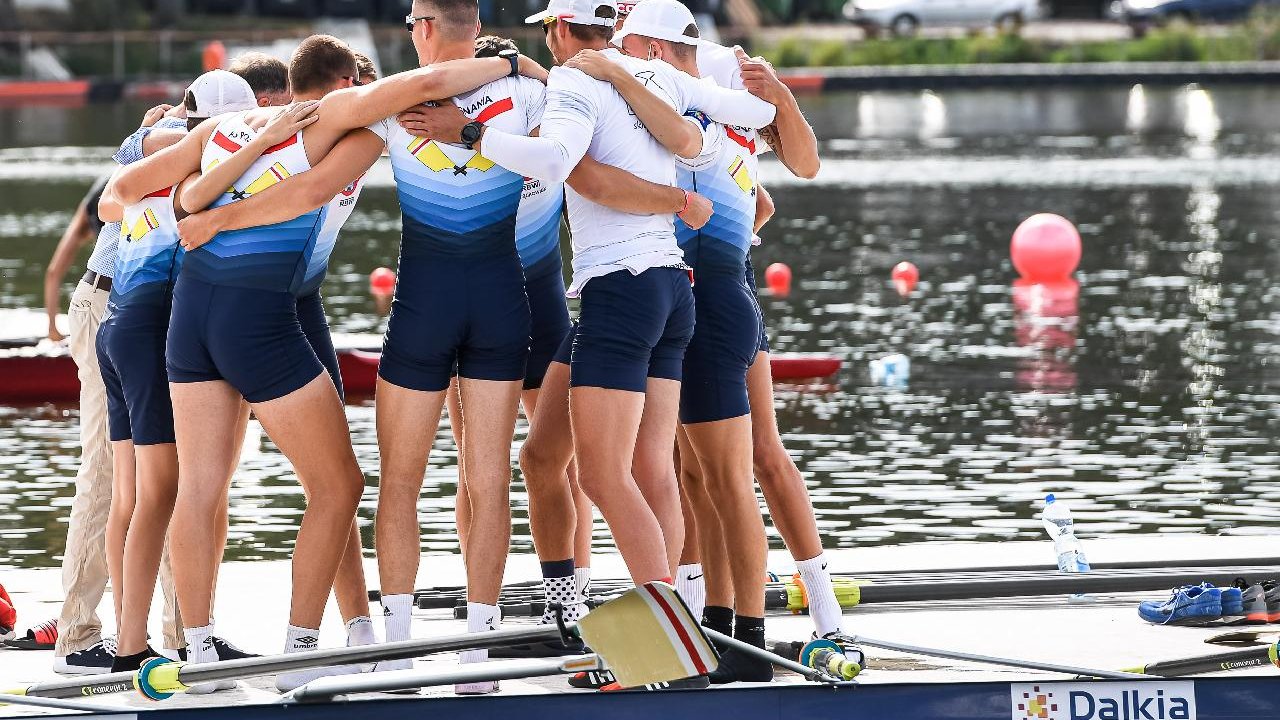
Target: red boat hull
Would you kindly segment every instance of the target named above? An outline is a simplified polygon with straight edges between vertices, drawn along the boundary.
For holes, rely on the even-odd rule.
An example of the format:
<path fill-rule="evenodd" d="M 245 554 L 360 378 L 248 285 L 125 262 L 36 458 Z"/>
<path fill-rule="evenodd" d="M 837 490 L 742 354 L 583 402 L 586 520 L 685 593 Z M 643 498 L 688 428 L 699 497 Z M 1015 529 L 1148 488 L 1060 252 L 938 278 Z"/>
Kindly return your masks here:
<path fill-rule="evenodd" d="M 35 353 L 29 350 L 0 351 L 0 403 L 15 405 L 36 404 L 48 402 L 73 402 L 78 399 L 79 387 L 76 366 L 68 353 Z M 339 365 L 347 395 L 353 399 L 374 394 L 380 356 L 378 352 L 355 349 L 339 349 L 338 353 Z M 831 376 L 841 368 L 842 360 L 833 356 L 794 354 L 779 354 L 771 357 L 772 376 L 775 381 L 787 381 Z"/>

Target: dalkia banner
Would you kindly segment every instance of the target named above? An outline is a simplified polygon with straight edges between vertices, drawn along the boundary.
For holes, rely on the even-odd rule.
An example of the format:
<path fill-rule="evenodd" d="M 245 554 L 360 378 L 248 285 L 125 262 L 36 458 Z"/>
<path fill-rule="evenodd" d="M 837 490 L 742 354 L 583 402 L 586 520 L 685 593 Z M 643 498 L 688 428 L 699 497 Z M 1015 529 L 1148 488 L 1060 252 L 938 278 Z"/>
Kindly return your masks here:
<path fill-rule="evenodd" d="M 1016 720 L 1193 720 L 1197 717 L 1193 681 L 1150 681 L 1141 682 L 1015 683 L 1011 685 L 1011 719 Z"/>

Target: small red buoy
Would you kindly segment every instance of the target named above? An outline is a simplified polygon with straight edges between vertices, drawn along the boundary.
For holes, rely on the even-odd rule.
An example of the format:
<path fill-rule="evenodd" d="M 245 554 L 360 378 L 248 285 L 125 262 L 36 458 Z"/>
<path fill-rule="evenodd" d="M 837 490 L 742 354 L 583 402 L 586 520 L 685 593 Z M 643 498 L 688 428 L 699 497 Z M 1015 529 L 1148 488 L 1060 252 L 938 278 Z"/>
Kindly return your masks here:
<path fill-rule="evenodd" d="M 223 68 L 226 64 L 227 56 L 227 51 L 224 45 L 219 40 L 215 40 L 206 44 L 202 52 L 202 65 L 205 72 Z"/>
<path fill-rule="evenodd" d="M 778 262 L 770 265 L 766 268 L 764 276 L 767 285 L 773 295 L 782 297 L 788 295 L 791 287 L 792 273 L 791 269 L 784 263 Z"/>
<path fill-rule="evenodd" d="M 919 272 L 916 266 L 912 262 L 904 261 L 899 263 L 892 269 L 891 278 L 895 288 L 899 294 L 904 297 L 913 291 L 919 279 Z"/>
<path fill-rule="evenodd" d="M 1032 216 L 1023 221 L 1014 232 L 1011 243 L 1011 258 L 1015 268 L 1023 279 L 1033 282 L 1050 282 L 1068 279 L 1078 266 L 1082 253 L 1081 238 L 1075 226 L 1067 219 L 1051 213 L 1041 213 Z"/>
<path fill-rule="evenodd" d="M 378 267 L 369 274 L 370 290 L 373 295 L 391 295 L 394 291 L 397 278 L 395 272 L 388 268 L 384 267 Z"/>

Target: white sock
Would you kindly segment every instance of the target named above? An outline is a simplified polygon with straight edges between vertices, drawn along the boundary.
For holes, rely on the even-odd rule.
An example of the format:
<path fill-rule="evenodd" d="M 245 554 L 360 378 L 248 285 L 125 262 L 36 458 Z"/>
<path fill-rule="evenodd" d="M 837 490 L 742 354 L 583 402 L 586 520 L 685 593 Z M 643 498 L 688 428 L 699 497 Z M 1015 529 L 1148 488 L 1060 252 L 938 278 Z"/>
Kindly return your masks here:
<path fill-rule="evenodd" d="M 591 578 L 591 567 L 576 567 L 574 573 L 576 588 L 578 594 L 584 599 L 589 598 L 589 593 Z"/>
<path fill-rule="evenodd" d="M 693 617 L 700 620 L 706 600 L 705 585 L 701 563 L 694 563 L 678 566 L 675 581 L 675 587 L 679 595 L 688 607 Z"/>
<path fill-rule="evenodd" d="M 809 605 L 809 612 L 814 621 L 819 637 L 842 629 L 842 610 L 836 597 L 824 553 L 807 560 L 797 561 L 796 565 L 804 584 Z"/>
<path fill-rule="evenodd" d="M 366 616 L 360 616 L 350 620 L 346 623 L 347 639 L 347 647 L 375 644 L 377 641 L 370 617 Z"/>
<path fill-rule="evenodd" d="M 551 607 L 551 603 L 558 603 L 563 606 L 564 618 L 566 622 L 576 622 L 581 617 L 582 601 L 578 591 L 574 576 L 565 576 L 561 577 L 543 577 L 544 594 L 547 604 L 541 619 L 541 624 L 555 624 L 555 615 Z M 470 618 L 470 608 L 467 616 Z"/>
<path fill-rule="evenodd" d="M 383 607 L 384 633 L 387 642 L 403 641 L 410 639 L 410 627 L 412 616 L 413 594 L 397 594 L 395 595 L 382 595 L 381 602 Z"/>
<path fill-rule="evenodd" d="M 358 665 L 342 665 L 311 668 L 277 675 L 276 686 L 280 692 L 289 692 L 313 680 L 323 677 L 360 673 L 362 668 Z M 318 649 L 318 630 L 288 625 L 285 644 L 285 654 L 310 651 Z"/>
<path fill-rule="evenodd" d="M 184 629 L 184 635 L 187 643 L 188 653 L 188 662 L 195 663 L 217 662 L 219 658 L 212 643 L 213 624 L 200 627 Z"/>
<path fill-rule="evenodd" d="M 498 606 L 468 601 L 467 605 L 468 633 L 474 633 L 501 630 L 501 616 Z M 455 694 L 484 694 L 496 692 L 499 686 L 497 681 L 484 681 L 475 683 L 455 684 Z M 463 650 L 459 655 L 462 663 L 485 662 L 488 658 L 488 649 Z"/>
<path fill-rule="evenodd" d="M 187 662 L 192 664 L 216 662 L 220 659 L 212 642 L 213 624 L 200 627 L 184 629 L 184 635 L 187 642 L 188 656 Z M 196 683 L 187 690 L 191 694 L 198 695 L 236 687 L 236 682 L 231 680 Z"/>

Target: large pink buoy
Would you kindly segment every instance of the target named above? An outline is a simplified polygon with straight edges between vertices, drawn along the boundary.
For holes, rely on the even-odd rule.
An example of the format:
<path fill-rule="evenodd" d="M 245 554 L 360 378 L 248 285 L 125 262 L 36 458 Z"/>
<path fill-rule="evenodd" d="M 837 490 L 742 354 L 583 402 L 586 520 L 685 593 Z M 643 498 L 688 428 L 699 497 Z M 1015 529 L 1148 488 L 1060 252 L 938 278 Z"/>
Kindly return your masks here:
<path fill-rule="evenodd" d="M 1029 217 L 1020 224 L 1013 234 L 1011 245 L 1011 256 L 1013 264 L 1022 278 L 1032 282 L 1047 282 L 1066 279 L 1070 277 L 1079 264 L 1082 252 L 1080 235 L 1072 223 L 1058 214 L 1042 213 Z"/>

